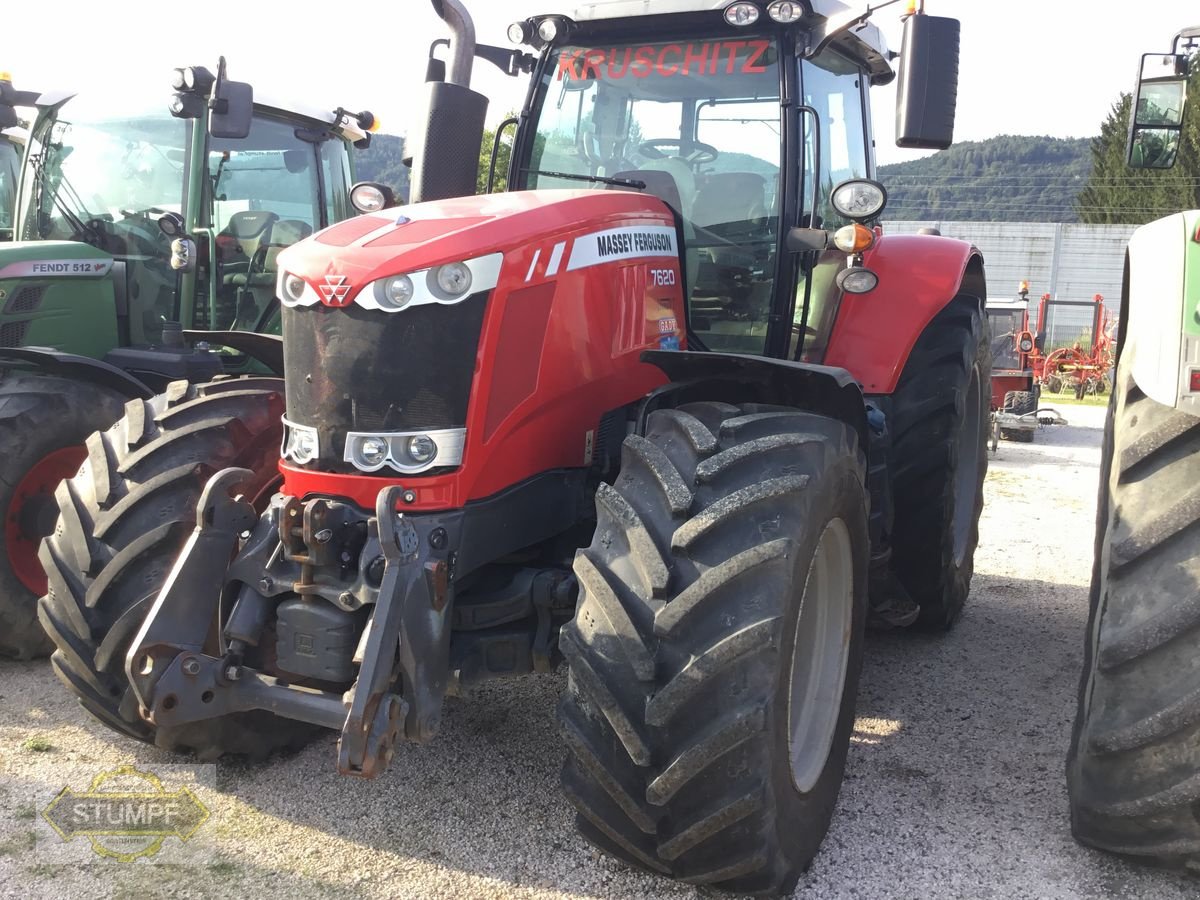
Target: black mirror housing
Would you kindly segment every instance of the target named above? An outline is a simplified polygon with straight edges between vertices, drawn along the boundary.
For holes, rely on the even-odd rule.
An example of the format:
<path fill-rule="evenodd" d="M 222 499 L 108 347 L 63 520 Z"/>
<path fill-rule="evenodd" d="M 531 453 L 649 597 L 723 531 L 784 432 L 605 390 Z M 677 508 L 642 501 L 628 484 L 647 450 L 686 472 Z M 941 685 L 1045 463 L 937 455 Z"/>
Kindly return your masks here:
<path fill-rule="evenodd" d="M 908 17 L 905 24 L 897 84 L 896 143 L 898 147 L 920 149 L 947 149 L 953 142 L 959 66 L 960 22 L 956 19 L 919 14 Z"/>
<path fill-rule="evenodd" d="M 253 115 L 253 87 L 247 83 L 219 80 L 215 89 L 213 107 L 210 119 L 210 134 L 217 138 L 238 140 L 246 138 L 250 132 Z"/>

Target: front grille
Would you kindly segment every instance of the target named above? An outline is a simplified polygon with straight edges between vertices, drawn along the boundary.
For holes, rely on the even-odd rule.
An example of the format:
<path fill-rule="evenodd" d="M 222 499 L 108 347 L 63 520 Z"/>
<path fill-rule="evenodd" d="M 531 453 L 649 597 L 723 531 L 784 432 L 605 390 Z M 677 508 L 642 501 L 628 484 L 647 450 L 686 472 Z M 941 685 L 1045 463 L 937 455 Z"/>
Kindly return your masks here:
<path fill-rule="evenodd" d="M 22 346 L 29 327 L 29 322 L 13 322 L 0 326 L 0 348 L 10 348 Z"/>
<path fill-rule="evenodd" d="M 391 314 L 351 306 L 337 310 L 321 306 L 283 309 L 283 334 L 286 363 L 287 419 L 319 430 L 320 459 L 313 465 L 325 471 L 356 471 L 343 460 L 346 433 L 393 433 L 464 428 L 485 310 L 490 292 L 482 292 L 454 305 L 430 304 Z"/>
<path fill-rule="evenodd" d="M 27 285 L 17 289 L 8 300 L 4 308 L 4 314 L 29 313 L 35 311 L 40 305 L 46 292 L 46 285 Z"/>

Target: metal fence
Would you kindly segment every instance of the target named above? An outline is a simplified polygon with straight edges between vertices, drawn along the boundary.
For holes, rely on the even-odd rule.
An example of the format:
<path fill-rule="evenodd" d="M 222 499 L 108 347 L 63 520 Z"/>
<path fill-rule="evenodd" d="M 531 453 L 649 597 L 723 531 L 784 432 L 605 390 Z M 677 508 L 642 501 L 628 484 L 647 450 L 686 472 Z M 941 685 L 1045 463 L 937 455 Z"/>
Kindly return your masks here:
<path fill-rule="evenodd" d="M 982 251 L 985 259 L 989 294 L 993 299 L 1016 297 L 1019 281 L 1029 281 L 1032 314 L 1036 314 L 1037 300 L 1046 293 L 1059 300 L 1086 301 L 1101 293 L 1108 311 L 1115 317 L 1119 306 L 1126 245 L 1136 225 L 1104 225 L 938 221 L 897 221 L 885 223 L 885 233 L 910 234 L 921 228 L 935 227 L 945 235 L 971 241 Z M 1082 338 L 1091 341 L 1092 312 L 1081 307 L 1051 307 L 1046 339 L 1049 346 L 1069 345 Z"/>

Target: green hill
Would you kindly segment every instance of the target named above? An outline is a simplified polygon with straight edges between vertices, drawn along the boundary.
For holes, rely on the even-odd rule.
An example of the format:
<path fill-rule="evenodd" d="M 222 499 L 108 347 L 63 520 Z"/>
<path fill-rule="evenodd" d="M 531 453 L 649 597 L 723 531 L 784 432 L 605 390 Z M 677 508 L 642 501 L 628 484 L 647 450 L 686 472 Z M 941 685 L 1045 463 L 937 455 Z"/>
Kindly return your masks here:
<path fill-rule="evenodd" d="M 1003 135 L 985 141 L 960 143 L 926 158 L 879 167 L 878 176 L 890 192 L 885 218 L 896 220 L 1027 221 L 1078 222 L 1075 201 L 1087 182 L 1091 168 L 1090 139 L 1061 139 L 1048 137 Z"/>

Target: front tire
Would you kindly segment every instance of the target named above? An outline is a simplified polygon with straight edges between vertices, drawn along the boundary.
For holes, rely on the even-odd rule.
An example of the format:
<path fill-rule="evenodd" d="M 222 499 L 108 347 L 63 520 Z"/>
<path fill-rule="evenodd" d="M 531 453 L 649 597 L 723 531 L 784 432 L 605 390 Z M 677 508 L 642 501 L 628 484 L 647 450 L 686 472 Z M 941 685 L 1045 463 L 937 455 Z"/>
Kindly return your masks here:
<path fill-rule="evenodd" d="M 247 496 L 267 495 L 279 476 L 275 468 L 282 436 L 283 382 L 275 378 L 226 379 L 199 387 L 178 381 L 152 401 L 130 400 L 124 417 L 107 431 L 88 438 L 89 462 L 74 479 L 60 484 L 57 495 L 61 515 L 54 533 L 42 543 L 41 558 L 49 578 L 49 590 L 39 603 L 40 621 L 57 646 L 51 661 L 56 674 L 87 711 L 113 730 L 171 751 L 196 753 L 201 759 L 214 759 L 226 753 L 262 757 L 276 750 L 300 744 L 314 729 L 267 713 L 240 713 L 172 728 L 157 728 L 141 718 L 124 669 L 126 652 L 195 525 L 195 508 L 208 479 L 224 467 L 245 467 L 258 475 Z"/>
<path fill-rule="evenodd" d="M 1196 750 L 1200 742 L 1200 598 L 1200 419 L 1155 402 L 1138 389 L 1124 360 L 1118 369 L 1105 433 L 1090 611 L 1077 713 L 1067 767 L 1073 834 L 1080 843 L 1174 868 L 1200 870 L 1200 762 Z"/>
<path fill-rule="evenodd" d="M 37 555 L 41 540 L 53 530 L 56 514 L 54 492 L 59 482 L 74 475 L 86 457 L 85 441 L 92 432 L 110 427 L 122 414 L 125 398 L 108 389 L 70 379 L 30 372 L 12 373 L 0 380 L 0 457 L 4 462 L 4 478 L 0 479 L 0 508 L 4 515 L 4 527 L 0 535 L 4 550 L 0 554 L 0 656 L 25 660 L 48 655 L 54 647 L 37 619 L 37 600 L 46 591 L 46 578 Z"/>
<path fill-rule="evenodd" d="M 632 866 L 731 891 L 788 891 L 811 862 L 827 830 L 841 784 L 861 667 L 868 549 L 865 462 L 852 429 L 825 417 L 779 408 L 694 404 L 650 415 L 647 436 L 627 439 L 617 484 L 597 491 L 598 524 L 592 544 L 576 557 L 581 596 L 576 617 L 560 640 L 571 674 L 559 715 L 569 751 L 562 781 L 582 834 L 595 845 Z"/>
<path fill-rule="evenodd" d="M 926 328 L 908 359 L 892 401 L 895 517 L 893 531 L 893 572 L 921 608 L 918 625 L 929 630 L 946 630 L 960 614 L 969 592 L 983 500 L 983 484 L 987 468 L 987 444 L 990 421 L 990 391 L 991 354 L 984 318 L 977 299 L 961 295 L 944 308 Z"/>

